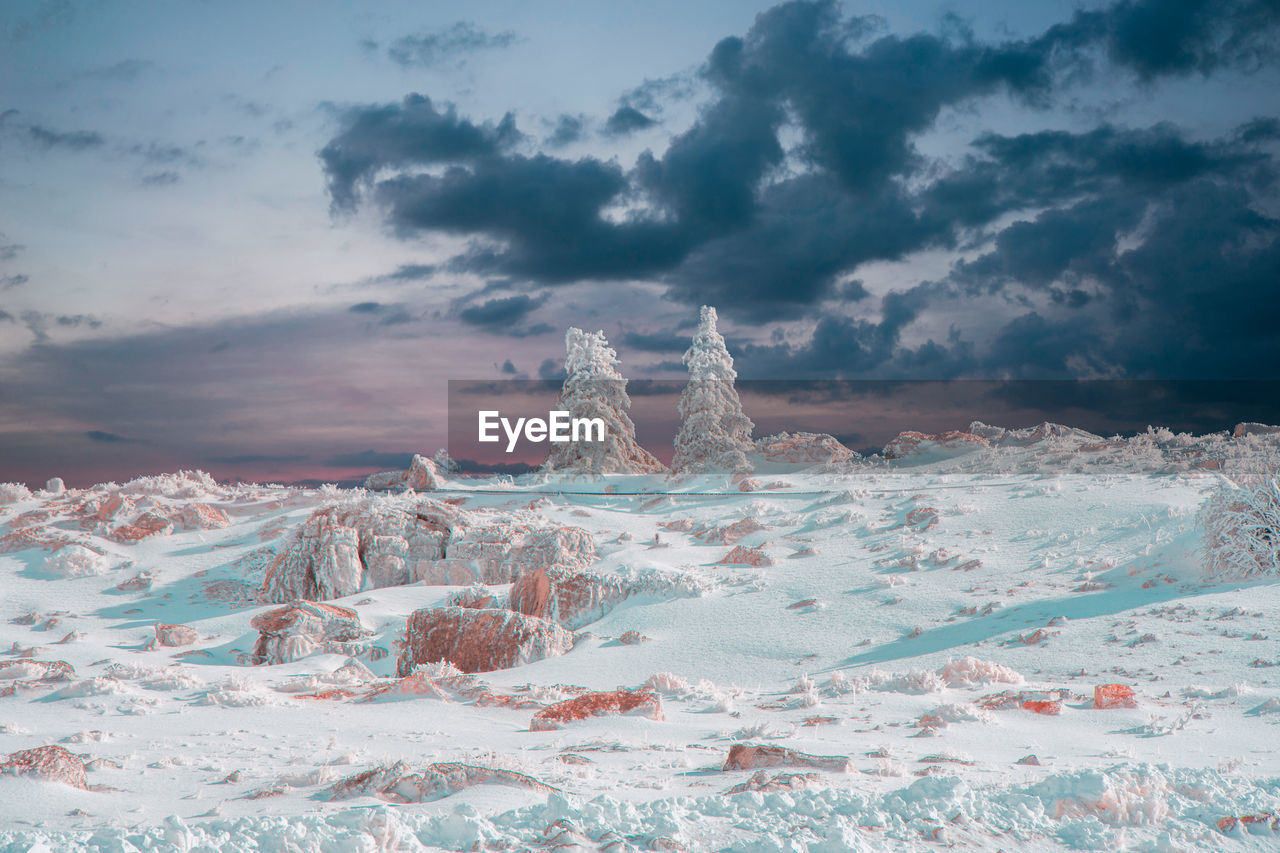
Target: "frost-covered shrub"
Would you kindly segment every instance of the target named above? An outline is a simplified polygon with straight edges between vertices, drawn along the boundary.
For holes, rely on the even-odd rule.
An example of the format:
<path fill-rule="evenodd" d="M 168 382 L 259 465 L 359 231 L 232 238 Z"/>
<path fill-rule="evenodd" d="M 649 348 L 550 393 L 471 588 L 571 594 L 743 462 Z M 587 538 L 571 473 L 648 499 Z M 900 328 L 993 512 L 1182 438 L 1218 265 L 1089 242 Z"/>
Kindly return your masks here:
<path fill-rule="evenodd" d="M 13 482 L 0 483 L 0 505 L 10 504 L 29 499 L 31 496 L 31 492 L 24 484 Z"/>
<path fill-rule="evenodd" d="M 1209 574 L 1242 577 L 1280 575 L 1280 485 L 1274 477 L 1261 477 L 1238 482 L 1223 478 L 1218 488 L 1205 502 L 1200 512 L 1199 523 L 1203 532 L 1203 548 L 1204 568 Z"/>
<path fill-rule="evenodd" d="M 724 339 L 718 332 L 716 308 L 703 305 L 698 330 L 689 349 L 682 358 L 689 370 L 690 379 L 677 405 L 683 422 L 674 443 L 673 471 L 678 473 L 714 470 L 748 471 L 752 468 L 745 455 L 754 451 L 751 435 L 753 424 L 743 411 L 734 384 L 737 376 Z"/>
<path fill-rule="evenodd" d="M 212 493 L 217 494 L 223 491 L 210 474 L 200 470 L 181 470 L 174 473 L 138 477 L 125 483 L 121 490 L 133 494 L 139 494 L 177 498 L 198 498 L 205 497 Z"/>

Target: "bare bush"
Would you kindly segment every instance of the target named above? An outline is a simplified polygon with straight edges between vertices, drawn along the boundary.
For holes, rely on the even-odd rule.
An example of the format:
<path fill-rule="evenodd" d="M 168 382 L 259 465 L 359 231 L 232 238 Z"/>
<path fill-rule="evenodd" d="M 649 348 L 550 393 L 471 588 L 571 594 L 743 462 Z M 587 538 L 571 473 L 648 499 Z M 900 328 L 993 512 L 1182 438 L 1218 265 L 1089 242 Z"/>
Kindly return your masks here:
<path fill-rule="evenodd" d="M 1204 567 L 1209 574 L 1244 577 L 1280 575 L 1280 485 L 1274 477 L 1252 477 L 1238 481 L 1223 478 L 1217 490 L 1207 499 L 1200 512 L 1199 522 L 1203 532 Z"/>

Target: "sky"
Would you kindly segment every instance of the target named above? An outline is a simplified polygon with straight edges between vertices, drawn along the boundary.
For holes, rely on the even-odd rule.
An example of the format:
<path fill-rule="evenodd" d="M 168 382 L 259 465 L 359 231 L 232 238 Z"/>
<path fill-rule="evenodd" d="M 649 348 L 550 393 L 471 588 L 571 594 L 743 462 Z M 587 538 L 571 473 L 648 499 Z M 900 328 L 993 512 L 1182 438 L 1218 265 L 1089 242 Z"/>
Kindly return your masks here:
<path fill-rule="evenodd" d="M 605 330 L 629 378 L 676 379 L 702 303 L 716 306 L 740 376 L 754 380 L 1198 380 L 1280 379 L 1280 202 L 1276 158 L 1280 150 L 1280 6 L 1272 0 L 1069 2 L 539 2 L 397 3 L 12 0 L 0 6 L 0 481 L 88 483 L 196 467 L 223 479 L 344 480 L 446 444 L 448 380 L 556 378 L 562 368 L 566 326 Z M 852 422 L 839 435 L 868 434 Z"/>

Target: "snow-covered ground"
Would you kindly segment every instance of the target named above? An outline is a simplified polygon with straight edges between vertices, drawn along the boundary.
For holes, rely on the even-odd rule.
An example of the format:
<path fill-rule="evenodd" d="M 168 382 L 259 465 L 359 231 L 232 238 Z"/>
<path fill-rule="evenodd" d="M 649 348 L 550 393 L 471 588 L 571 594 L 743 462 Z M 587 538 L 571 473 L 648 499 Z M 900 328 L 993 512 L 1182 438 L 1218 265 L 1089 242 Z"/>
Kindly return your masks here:
<path fill-rule="evenodd" d="M 88 790 L 26 775 L 0 776 L 0 850 L 805 850 L 933 849 L 951 844 L 987 849 L 1274 850 L 1280 834 L 1265 816 L 1280 813 L 1280 578 L 1208 579 L 1202 569 L 1197 514 L 1218 473 L 1170 448 L 1062 448 L 1053 440 L 887 463 L 760 468 L 748 493 L 725 476 L 449 481 L 447 491 L 385 496 L 264 486 L 223 486 L 191 474 L 58 493 L 40 492 L 0 507 L 0 756 L 57 743 L 85 761 Z M 394 676 L 408 614 L 445 603 L 465 588 L 416 584 L 363 590 L 330 603 L 352 608 L 372 634 L 354 655 L 315 653 L 286 664 L 251 666 L 255 616 L 280 606 L 256 600 L 266 568 L 317 508 L 335 503 L 413 509 L 426 497 L 446 499 L 472 519 L 586 529 L 596 544 L 596 575 L 667 578 L 671 592 L 635 595 L 582 628 L 568 653 L 503 670 L 462 677 L 437 664 L 422 668 L 433 689 L 409 689 Z M 402 761 L 401 776 L 444 761 L 509 772 L 421 797 L 350 792 L 341 780 Z M 645 686 L 661 696 L 662 714 L 601 715 L 542 732 L 529 724 L 538 709 L 589 691 Z M 735 743 L 845 759 L 740 770 L 723 768 Z M 134 542 L 117 531 L 148 511 L 174 527 Z M 1137 707 L 1095 708 L 1095 686 L 1130 686 Z M 156 623 L 189 626 L 199 637 L 190 646 L 156 644 Z M 1265 445 L 1245 443 L 1217 454 L 1237 464 Z"/>

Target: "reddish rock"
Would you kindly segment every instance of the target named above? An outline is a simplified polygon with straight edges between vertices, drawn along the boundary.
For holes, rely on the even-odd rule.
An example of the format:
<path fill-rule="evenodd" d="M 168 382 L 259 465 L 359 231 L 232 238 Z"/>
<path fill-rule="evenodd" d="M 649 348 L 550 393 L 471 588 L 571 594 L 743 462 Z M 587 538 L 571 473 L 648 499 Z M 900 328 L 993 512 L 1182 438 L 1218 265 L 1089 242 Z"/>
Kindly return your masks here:
<path fill-rule="evenodd" d="M 738 545 L 719 562 L 724 565 L 741 565 L 761 567 L 773 566 L 773 561 L 769 556 L 759 549 Z"/>
<path fill-rule="evenodd" d="M 145 571 L 116 585 L 115 589 L 119 591 L 146 591 L 150 589 L 154 579 L 150 573 Z"/>
<path fill-rule="evenodd" d="M 601 618 L 624 600 L 639 595 L 669 598 L 688 594 L 687 590 L 661 575 L 601 575 L 586 571 L 540 567 L 519 577 L 512 586 L 510 594 L 510 609 L 526 615 L 550 620 L 573 631 Z"/>
<path fill-rule="evenodd" d="M 750 534 L 767 529 L 753 518 L 749 517 L 723 527 L 710 527 L 693 533 L 695 537 L 707 544 L 716 544 L 727 545 L 734 544 Z"/>
<path fill-rule="evenodd" d="M 975 702 L 977 706 L 985 710 L 1004 710 L 1024 708 L 1029 704 L 1042 705 L 1050 705 L 1057 704 L 1061 710 L 1061 703 L 1072 697 L 1068 690 L 1062 689 L 1039 691 L 1035 690 L 1019 691 L 1006 691 L 987 695 L 982 697 Z"/>
<path fill-rule="evenodd" d="M 40 661 L 28 658 L 18 660 L 0 661 L 0 679 L 38 679 L 44 681 L 64 681 L 74 677 L 75 671 L 72 665 L 64 661 Z"/>
<path fill-rule="evenodd" d="M 923 461 L 929 458 L 947 458 L 990 446 L 990 442 L 982 437 L 968 432 L 950 431 L 935 435 L 905 430 L 887 444 L 882 451 L 884 458 L 892 460 L 915 458 Z"/>
<path fill-rule="evenodd" d="M 797 465 L 814 465 L 847 462 L 858 456 L 829 434 L 802 432 L 791 433 L 783 432 L 756 440 L 754 449 L 769 462 Z"/>
<path fill-rule="evenodd" d="M 1121 684 L 1095 685 L 1094 692 L 1094 708 L 1099 709 L 1128 708 L 1137 708 L 1137 702 L 1135 694 L 1130 687 Z"/>
<path fill-rule="evenodd" d="M 118 516 L 128 514 L 134 507 L 134 502 L 130 499 L 116 493 L 107 497 L 95 505 L 91 503 L 86 504 L 84 508 L 93 520 L 103 522 L 113 520 Z"/>
<path fill-rule="evenodd" d="M 84 763 L 81 759 L 61 746 L 49 745 L 18 751 L 10 754 L 0 764 L 0 774 L 33 776 L 48 781 L 57 782 L 81 789 L 88 789 Z"/>
<path fill-rule="evenodd" d="M 13 553 L 33 549 L 38 549 L 52 552 L 67 545 L 74 544 L 73 540 L 65 536 L 48 533 L 40 529 L 19 529 L 0 537 L 0 554 Z"/>
<path fill-rule="evenodd" d="M 807 599 L 799 600 L 787 606 L 787 609 L 791 609 L 795 610 L 816 607 L 819 603 L 818 599 L 814 598 L 809 598 Z"/>
<path fill-rule="evenodd" d="M 434 461 L 415 453 L 408 471 L 388 471 L 371 475 L 365 480 L 364 488 L 376 491 L 398 491 L 411 490 L 419 492 L 441 488 L 441 480 L 438 467 Z"/>
<path fill-rule="evenodd" d="M 738 489 L 740 492 L 747 493 L 758 491 L 763 487 L 760 481 L 754 478 L 744 478 L 738 485 Z"/>
<path fill-rule="evenodd" d="M 1041 766 L 1041 762 L 1035 754 L 1030 754 L 1017 760 L 1014 764 L 1029 766 Z"/>
<path fill-rule="evenodd" d="M 398 676 L 408 676 L 418 664 L 448 661 L 465 673 L 484 672 L 510 668 L 534 661 L 563 654 L 573 647 L 573 635 L 555 623 L 513 611 L 468 609 L 457 607 L 420 609 L 411 614 L 407 623 L 404 645 L 396 667 Z"/>
<path fill-rule="evenodd" d="M 208 530 L 221 529 L 230 525 L 230 519 L 223 510 L 201 503 L 191 503 L 183 506 L 177 510 L 177 515 L 183 527 L 189 530 Z"/>
<path fill-rule="evenodd" d="M 276 664 L 289 662 L 319 651 L 338 654 L 358 654 L 364 649 L 351 645 L 372 634 L 361 624 L 358 614 L 350 608 L 310 601 L 298 601 L 260 614 L 251 620 L 251 626 L 260 632 L 251 662 L 258 664 Z"/>
<path fill-rule="evenodd" d="M 1280 814 L 1265 812 L 1249 815 L 1224 817 L 1218 821 L 1217 825 L 1220 831 L 1225 834 L 1232 834 L 1238 829 L 1248 830 L 1255 827 L 1280 833 Z"/>
<path fill-rule="evenodd" d="M 131 523 L 122 526 L 113 531 L 109 536 L 114 540 L 123 544 L 133 544 L 154 536 L 165 536 L 173 533 L 175 527 L 171 521 L 153 512 L 148 511 L 141 514 Z"/>
<path fill-rule="evenodd" d="M 1243 422 L 1237 424 L 1234 429 L 1232 434 L 1233 438 L 1239 439 L 1252 435 L 1269 435 L 1280 434 L 1280 426 L 1263 424 L 1252 422 Z"/>
<path fill-rule="evenodd" d="M 471 579 L 486 583 L 509 583 L 538 568 L 585 569 L 596 560 L 597 555 L 593 539 L 586 531 L 575 527 L 557 527 L 533 528 L 508 521 L 467 530 L 459 536 L 449 540 L 446 557 L 474 565 Z"/>
<path fill-rule="evenodd" d="M 939 514 L 937 509 L 930 507 L 918 507 L 907 513 L 906 520 L 906 524 L 915 528 L 919 531 L 927 530 L 933 527 L 937 524 L 939 518 Z"/>
<path fill-rule="evenodd" d="M 456 762 L 430 764 L 416 774 L 403 761 L 393 765 L 380 767 L 350 776 L 334 784 L 328 792 L 330 799 L 339 800 L 362 796 L 375 796 L 394 803 L 426 802 L 443 798 L 462 790 L 479 785 L 502 785 L 522 788 L 541 793 L 559 793 L 556 789 L 526 775 L 504 769 L 480 767 Z"/>
<path fill-rule="evenodd" d="M 589 717 L 613 714 L 639 714 L 658 721 L 665 720 L 661 700 L 657 693 L 644 688 L 634 690 L 620 689 L 614 691 L 589 693 L 549 706 L 536 713 L 530 723 L 530 731 L 548 731 L 561 728 L 564 724 L 585 719 Z"/>
<path fill-rule="evenodd" d="M 1022 709 L 1045 715 L 1059 715 L 1062 711 L 1062 703 L 1058 701 L 1046 700 L 1027 700 L 1022 703 Z"/>
<path fill-rule="evenodd" d="M 474 585 L 464 590 L 455 594 L 448 599 L 447 606 L 454 606 L 472 609 L 490 609 L 498 606 L 498 600 L 491 590 L 481 585 Z"/>
<path fill-rule="evenodd" d="M 728 758 L 722 769 L 726 771 L 735 770 L 753 770 L 766 767 L 787 766 L 809 767 L 836 772 L 847 772 L 850 768 L 849 759 L 845 756 L 821 756 L 804 753 L 778 746 L 763 745 L 733 744 L 730 749 Z"/>
<path fill-rule="evenodd" d="M 636 631 L 632 630 L 623 633 L 618 639 L 621 644 L 626 645 L 637 645 L 641 643 L 649 641 L 649 638 Z"/>
<path fill-rule="evenodd" d="M 155 641 L 159 646 L 176 647 L 194 644 L 199 638 L 198 632 L 190 626 L 156 623 L 154 627 L 155 633 Z"/>

